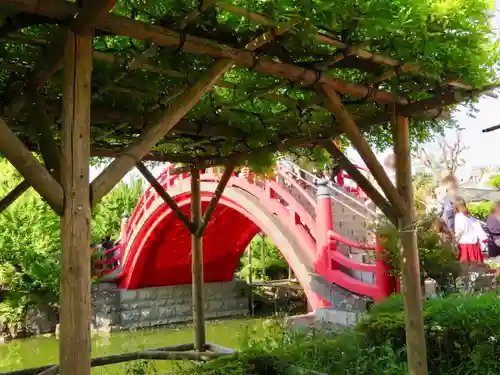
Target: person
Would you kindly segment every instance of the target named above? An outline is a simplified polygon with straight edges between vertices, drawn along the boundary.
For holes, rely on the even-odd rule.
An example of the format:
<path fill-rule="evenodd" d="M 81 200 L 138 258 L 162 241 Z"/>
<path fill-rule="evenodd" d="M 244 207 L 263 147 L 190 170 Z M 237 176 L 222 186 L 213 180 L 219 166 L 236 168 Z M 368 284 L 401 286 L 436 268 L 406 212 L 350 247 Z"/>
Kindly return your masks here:
<path fill-rule="evenodd" d="M 334 156 L 332 159 L 331 165 L 325 165 L 324 170 L 329 172 L 329 180 L 330 182 L 339 184 L 339 182 L 338 178 L 342 171 L 342 169 L 338 161 Z"/>
<path fill-rule="evenodd" d="M 473 220 L 470 217 L 467 209 L 464 203 L 460 202 L 455 207 L 454 229 L 455 239 L 459 246 L 459 262 L 482 263 L 484 261 L 480 245 L 480 241 L 476 227 Z"/>
<path fill-rule="evenodd" d="M 473 223 L 474 230 L 478 238 L 478 240 L 482 254 L 485 251 L 487 247 L 488 237 L 481 224 L 479 220 L 476 218 L 469 215 L 469 216 Z"/>
<path fill-rule="evenodd" d="M 440 198 L 441 202 L 440 203 L 442 210 L 441 216 L 448 226 L 453 233 L 455 224 L 454 221 L 455 217 L 454 208 L 454 204 L 460 201 L 457 197 L 458 184 L 456 178 L 451 175 L 447 175 L 442 181 L 442 186 L 445 190 L 445 192 Z"/>
<path fill-rule="evenodd" d="M 491 258 L 495 257 L 500 256 L 500 201 L 496 201 L 491 213 L 487 219 L 486 224 L 487 230 L 489 234 L 488 247 L 488 256 Z"/>

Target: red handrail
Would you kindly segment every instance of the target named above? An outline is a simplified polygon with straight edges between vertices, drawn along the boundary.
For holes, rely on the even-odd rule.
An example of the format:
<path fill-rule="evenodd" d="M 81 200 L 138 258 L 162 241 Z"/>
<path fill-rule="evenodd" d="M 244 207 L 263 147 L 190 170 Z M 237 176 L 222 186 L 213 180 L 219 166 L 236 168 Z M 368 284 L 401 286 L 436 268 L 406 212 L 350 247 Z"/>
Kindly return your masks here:
<path fill-rule="evenodd" d="M 349 247 L 364 250 L 374 250 L 376 249 L 375 245 L 371 245 L 359 243 L 348 239 L 337 233 L 329 230 L 328 235 L 330 241 L 337 241 Z"/>

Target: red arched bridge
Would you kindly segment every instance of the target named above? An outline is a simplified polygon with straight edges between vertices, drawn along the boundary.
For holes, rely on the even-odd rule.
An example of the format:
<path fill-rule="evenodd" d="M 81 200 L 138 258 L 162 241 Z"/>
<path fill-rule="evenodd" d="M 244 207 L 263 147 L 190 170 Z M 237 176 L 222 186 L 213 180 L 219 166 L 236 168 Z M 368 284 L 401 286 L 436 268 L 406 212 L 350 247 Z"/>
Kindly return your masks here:
<path fill-rule="evenodd" d="M 369 297 L 376 301 L 391 293 L 391 282 L 384 264 L 380 259 L 373 264 L 359 263 L 337 250 L 338 245 L 369 251 L 376 251 L 376 245 L 360 244 L 343 237 L 335 232 L 333 227 L 331 194 L 328 186 L 321 181 L 315 195 L 306 185 L 307 180 L 293 176 L 293 170 L 282 165 L 277 170 L 276 178 L 268 181 L 252 181 L 248 178 L 232 176 L 204 233 L 203 246 L 204 282 L 222 282 L 232 280 L 240 259 L 252 238 L 261 231 L 271 238 L 287 261 L 305 292 L 311 307 L 315 309 L 332 305 L 332 284 L 357 295 Z M 114 257 L 105 263 L 120 261 L 108 276 L 114 278 L 121 288 L 133 289 L 191 283 L 191 234 L 174 213 L 153 188 L 149 187 L 141 198 L 131 217 L 128 225 L 117 248 L 113 249 Z M 189 216 L 190 204 L 190 180 L 188 174 L 170 175 L 170 167 L 158 177 L 158 182 L 166 189 L 183 212 Z M 202 207 L 205 208 L 214 193 L 219 178 L 210 169 L 201 174 L 201 191 Z M 375 273 L 375 283 L 369 283 L 360 280 L 345 270 Z M 360 190 L 351 186 L 349 194 L 360 200 Z"/>

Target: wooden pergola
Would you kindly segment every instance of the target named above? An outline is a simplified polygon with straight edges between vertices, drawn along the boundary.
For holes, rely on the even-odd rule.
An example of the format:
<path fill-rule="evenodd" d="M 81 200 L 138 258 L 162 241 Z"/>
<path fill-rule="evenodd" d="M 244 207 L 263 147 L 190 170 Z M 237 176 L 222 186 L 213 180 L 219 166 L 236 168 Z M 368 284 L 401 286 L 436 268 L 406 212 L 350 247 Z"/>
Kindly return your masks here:
<path fill-rule="evenodd" d="M 202 352 L 207 349 L 204 330 L 203 300 L 202 235 L 234 167 L 249 158 L 298 147 L 325 147 L 342 165 L 391 221 L 399 227 L 403 246 L 403 277 L 409 371 L 410 375 L 426 375 L 427 368 L 417 247 L 415 231 L 409 138 L 411 126 L 425 126 L 446 117 L 446 107 L 490 92 L 488 88 L 473 88 L 452 77 L 438 77 L 426 73 L 416 62 L 406 63 L 343 41 L 329 31 L 319 28 L 311 36 L 312 44 L 305 44 L 299 31 L 302 20 L 295 16 L 280 24 L 268 16 L 223 1 L 205 0 L 188 12 L 173 12 L 157 18 L 142 9 L 126 9 L 114 0 L 82 0 L 74 3 L 61 0 L 0 0 L 4 24 L 0 28 L 3 51 L 0 67 L 0 89 L 3 108 L 0 123 L 0 151 L 26 179 L 0 202 L 1 211 L 32 186 L 61 217 L 62 256 L 60 316 L 60 366 L 45 371 L 79 375 L 90 375 L 90 326 L 91 308 L 90 285 L 90 240 L 91 210 L 135 165 L 174 210 L 192 234 L 193 258 L 193 307 L 196 332 L 193 349 Z M 145 160 L 181 162 L 192 175 L 192 218 L 186 217 L 143 164 Z M 365 138 L 375 126 L 392 129 L 398 184 L 393 185 Z M 199 169 L 221 164 L 227 166 L 217 191 L 206 211 L 201 213 Z M 330 140 L 345 136 L 357 150 L 382 190 L 382 196 Z M 89 160 L 91 156 L 115 158 L 96 179 L 89 183 Z M 233 30 L 230 23 L 244 18 L 247 27 Z M 44 163 L 39 162 L 32 152 L 41 153 Z"/>

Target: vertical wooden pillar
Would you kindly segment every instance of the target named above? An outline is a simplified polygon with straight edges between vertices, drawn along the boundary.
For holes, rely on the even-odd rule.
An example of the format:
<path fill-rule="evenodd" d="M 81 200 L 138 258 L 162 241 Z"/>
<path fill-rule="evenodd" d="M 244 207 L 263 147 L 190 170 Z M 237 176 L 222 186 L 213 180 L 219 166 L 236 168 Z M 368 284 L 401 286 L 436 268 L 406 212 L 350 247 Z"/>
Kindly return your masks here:
<path fill-rule="evenodd" d="M 250 297 L 249 301 L 250 305 L 250 312 L 252 317 L 253 317 L 255 312 L 254 309 L 254 302 L 253 285 L 252 287 L 253 281 L 252 274 L 253 270 L 252 263 L 252 247 L 250 243 L 247 248 L 248 264 L 249 264 L 248 271 L 248 282 L 250 290 Z"/>
<path fill-rule="evenodd" d="M 64 77 L 63 88 L 61 160 L 61 182 L 64 192 L 64 208 L 61 220 L 62 255 L 61 266 L 60 329 L 60 375 L 90 375 L 91 340 L 90 333 L 91 311 L 91 298 L 90 285 L 91 281 L 90 250 L 91 234 L 90 236 L 91 214 L 89 195 L 90 119 L 93 40 L 92 33 L 76 35 L 70 31 L 64 54 Z"/>
<path fill-rule="evenodd" d="M 403 294 L 406 319 L 406 337 L 408 361 L 408 375 L 428 375 L 427 363 L 426 344 L 425 340 L 422 301 L 422 292 L 420 278 L 419 259 L 416 234 L 416 226 L 414 210 L 414 200 L 412 182 L 411 160 L 409 140 L 409 131 L 408 118 L 399 116 L 393 124 L 394 148 L 396 158 L 396 179 L 398 192 L 406 204 L 404 216 L 398 218 L 398 223 L 401 241 L 403 246 L 401 261 L 403 285 Z"/>
<path fill-rule="evenodd" d="M 264 244 L 265 237 L 263 233 L 261 233 L 261 266 L 262 280 L 265 280 L 265 242 Z"/>
<path fill-rule="evenodd" d="M 205 351 L 206 338 L 205 329 L 204 307 L 203 266 L 202 233 L 197 235 L 195 230 L 191 236 L 192 240 L 192 293 L 194 329 L 194 343 L 196 351 Z M 200 228 L 202 224 L 202 214 L 200 188 L 200 172 L 195 166 L 191 170 L 191 220 L 195 228 Z"/>

